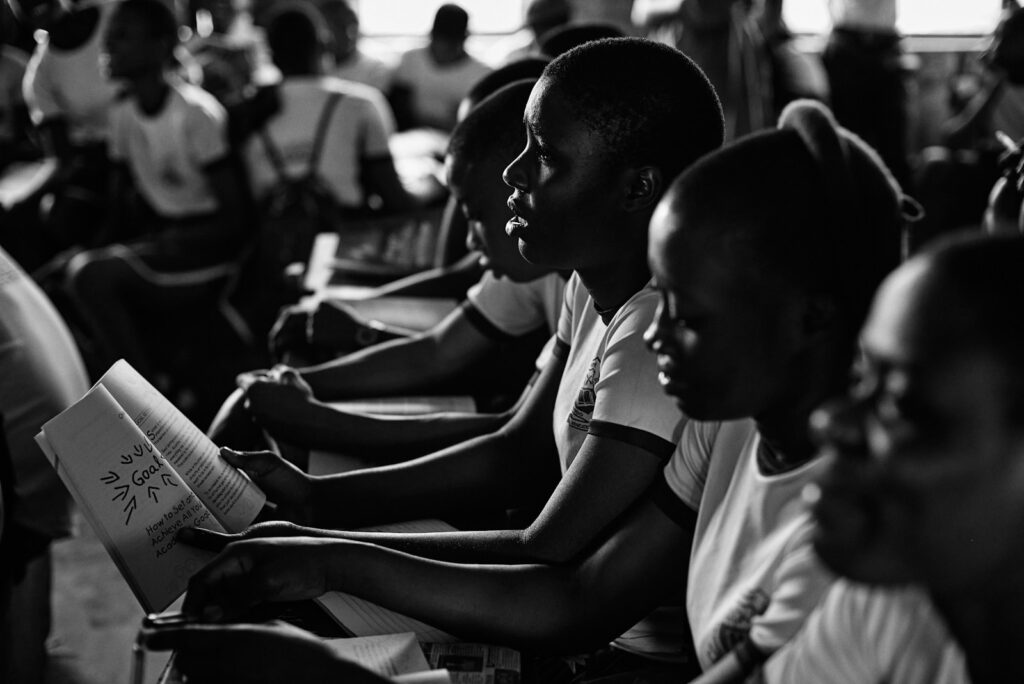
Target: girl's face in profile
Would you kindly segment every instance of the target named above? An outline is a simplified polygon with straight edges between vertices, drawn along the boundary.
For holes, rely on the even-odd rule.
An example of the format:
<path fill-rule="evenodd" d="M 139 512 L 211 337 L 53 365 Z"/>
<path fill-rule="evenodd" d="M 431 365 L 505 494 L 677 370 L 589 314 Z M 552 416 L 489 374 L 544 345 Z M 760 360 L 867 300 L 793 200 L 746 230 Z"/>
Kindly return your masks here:
<path fill-rule="evenodd" d="M 725 230 L 675 214 L 669 201 L 664 199 L 652 218 L 649 247 L 649 263 L 662 299 L 654 320 L 644 337 L 657 356 L 660 383 L 690 418 L 705 420 L 724 420 L 760 416 L 770 410 L 784 410 L 799 400 L 799 383 L 794 377 L 795 362 L 803 344 L 801 313 L 806 298 L 792 285 L 752 264 L 752 257 L 731 248 Z"/>
<path fill-rule="evenodd" d="M 608 155 L 599 135 L 584 124 L 557 88 L 542 79 L 533 90 L 525 112 L 526 148 L 504 169 L 504 181 L 513 190 L 507 204 L 513 215 L 506 225 L 507 236 L 517 241 L 520 252 L 531 263 L 561 270 L 592 269 L 616 262 L 629 252 L 626 240 L 636 241 L 621 225 L 621 202 L 627 170 Z"/>
<path fill-rule="evenodd" d="M 875 583 L 923 582 L 938 591 L 975 591 L 997 572 L 1008 551 L 1019 544 L 1016 524 L 1024 512 L 1024 478 L 1019 431 L 1006 425 L 999 380 L 1006 370 L 969 331 L 969 306 L 938 281 L 919 260 L 901 268 L 883 285 L 862 334 L 864 359 L 857 367 L 848 395 L 818 412 L 812 421 L 830 463 L 819 489 L 811 492 L 818 524 L 815 546 L 823 560 L 837 571 L 858 580 Z"/>

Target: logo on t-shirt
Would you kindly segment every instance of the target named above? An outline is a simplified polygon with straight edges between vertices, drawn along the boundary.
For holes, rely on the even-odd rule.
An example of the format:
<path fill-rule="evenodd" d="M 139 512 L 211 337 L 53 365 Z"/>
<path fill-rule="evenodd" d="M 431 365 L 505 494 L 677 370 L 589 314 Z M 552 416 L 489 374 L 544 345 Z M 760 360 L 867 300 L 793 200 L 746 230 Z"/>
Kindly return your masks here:
<path fill-rule="evenodd" d="M 716 662 L 734 649 L 747 638 L 751 628 L 753 618 L 764 613 L 769 605 L 770 599 L 766 592 L 760 588 L 755 587 L 742 596 L 738 604 L 731 610 L 717 627 L 705 645 L 705 652 L 706 662 Z"/>
<path fill-rule="evenodd" d="M 572 428 L 586 432 L 588 431 L 596 400 L 595 386 L 599 379 L 601 358 L 596 356 L 592 361 L 574 404 L 567 418 L 567 422 Z"/>

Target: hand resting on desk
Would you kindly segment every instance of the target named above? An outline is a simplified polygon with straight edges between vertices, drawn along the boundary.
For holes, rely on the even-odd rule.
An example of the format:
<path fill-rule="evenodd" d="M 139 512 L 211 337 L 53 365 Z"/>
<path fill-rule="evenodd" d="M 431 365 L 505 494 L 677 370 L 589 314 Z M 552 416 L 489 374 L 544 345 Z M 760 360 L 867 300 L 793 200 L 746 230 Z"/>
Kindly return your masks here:
<path fill-rule="evenodd" d="M 247 624 L 219 625 L 196 624 L 161 630 L 150 638 L 149 647 L 154 650 L 177 650 L 175 665 L 187 677 L 189 684 L 238 682 L 248 684 L 277 683 L 281 682 L 318 684 L 343 681 L 350 684 L 382 684 L 386 680 L 354 663 L 339 659 L 326 644 L 308 632 L 282 623 L 272 623 L 263 625 Z"/>

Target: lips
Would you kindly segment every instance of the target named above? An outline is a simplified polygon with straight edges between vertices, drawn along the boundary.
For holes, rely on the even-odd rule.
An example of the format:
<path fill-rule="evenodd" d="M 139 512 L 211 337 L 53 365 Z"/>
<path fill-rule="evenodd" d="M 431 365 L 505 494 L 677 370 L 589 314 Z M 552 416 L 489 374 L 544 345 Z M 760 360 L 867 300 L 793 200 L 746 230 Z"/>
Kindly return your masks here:
<path fill-rule="evenodd" d="M 512 238 L 519 238 L 528 226 L 528 221 L 522 215 L 520 208 L 514 200 L 514 196 L 510 196 L 507 202 L 509 208 L 513 215 L 506 224 L 506 234 Z"/>
<path fill-rule="evenodd" d="M 669 356 L 662 354 L 657 356 L 658 376 L 658 381 L 664 391 L 668 394 L 674 396 L 679 396 L 685 389 L 685 383 L 680 376 L 678 364 Z"/>

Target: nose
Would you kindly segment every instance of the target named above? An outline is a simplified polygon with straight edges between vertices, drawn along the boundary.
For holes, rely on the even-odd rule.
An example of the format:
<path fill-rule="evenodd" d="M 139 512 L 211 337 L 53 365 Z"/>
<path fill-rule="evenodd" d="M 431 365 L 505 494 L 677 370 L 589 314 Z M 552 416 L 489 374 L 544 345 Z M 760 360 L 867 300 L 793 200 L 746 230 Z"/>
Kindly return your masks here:
<path fill-rule="evenodd" d="M 524 159 L 526 154 L 526 148 L 503 170 L 502 178 L 506 185 L 514 189 L 526 192 L 528 188 L 528 180 L 526 172 Z"/>
<path fill-rule="evenodd" d="M 644 333 L 643 340 L 650 351 L 658 353 L 663 349 L 668 338 L 668 326 L 670 322 L 665 302 L 661 301 L 656 310 L 652 321 Z"/>

